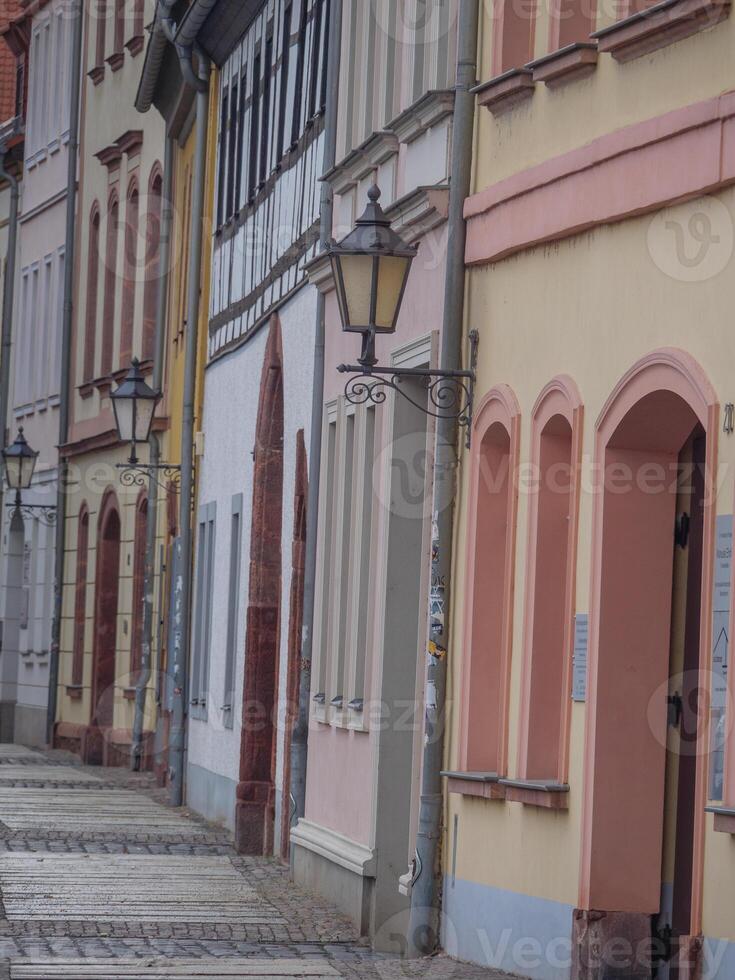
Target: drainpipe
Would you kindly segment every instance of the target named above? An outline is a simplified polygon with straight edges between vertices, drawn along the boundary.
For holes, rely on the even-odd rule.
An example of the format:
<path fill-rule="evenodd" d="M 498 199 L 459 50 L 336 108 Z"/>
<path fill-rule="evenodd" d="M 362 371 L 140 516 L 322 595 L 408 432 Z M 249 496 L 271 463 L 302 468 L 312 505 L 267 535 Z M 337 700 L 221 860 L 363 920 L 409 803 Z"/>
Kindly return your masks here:
<path fill-rule="evenodd" d="M 292 828 L 305 813 L 306 779 L 308 744 L 313 626 L 315 599 L 316 565 L 325 361 L 325 295 L 320 292 L 317 298 L 317 307 L 309 461 L 309 485 L 308 494 L 301 665 L 299 681 L 298 709 L 291 737 L 290 784 L 291 824 Z M 330 53 L 327 78 L 327 97 L 323 169 L 325 173 L 334 167 L 336 155 L 337 115 L 339 87 L 342 19 L 342 1 L 335 0 L 330 23 L 329 49 Z M 320 243 L 322 251 L 332 236 L 333 206 L 332 190 L 328 182 L 321 181 Z"/>
<path fill-rule="evenodd" d="M 143 639 L 140 673 L 136 683 L 135 710 L 132 735 L 131 758 L 132 771 L 140 771 L 143 754 L 143 742 L 144 720 L 147 690 L 151 674 L 153 639 L 153 618 L 158 502 L 158 486 L 154 469 L 149 482 L 148 501 L 146 523 L 146 546 L 144 572 Z M 170 238 L 172 221 L 173 139 L 167 135 L 165 144 L 159 239 L 159 275 L 154 342 L 154 353 L 152 387 L 156 391 L 162 391 L 165 355 L 166 323 L 169 276 Z M 155 468 L 160 462 L 160 440 L 158 434 L 152 432 L 150 438 L 149 464 Z"/>
<path fill-rule="evenodd" d="M 65 509 L 68 462 L 61 452 L 68 440 L 70 409 L 70 392 L 74 278 L 77 181 L 79 138 L 83 13 L 82 3 L 78 2 L 74 4 L 75 16 L 71 68 L 71 93 L 66 200 L 65 261 L 60 379 L 59 434 L 59 453 L 57 488 L 57 509 L 55 541 L 55 555 L 54 606 L 50 657 L 46 739 L 48 745 L 52 745 L 57 706 L 66 530 Z"/>
<path fill-rule="evenodd" d="M 192 557 L 193 530 L 192 515 L 194 492 L 194 424 L 200 303 L 200 286 L 208 126 L 210 61 L 201 51 L 197 51 L 198 70 L 196 76 L 196 136 L 191 211 L 191 225 L 188 276 L 187 319 L 181 455 L 180 532 L 181 555 L 180 586 L 183 614 L 179 643 L 174 645 L 174 654 L 172 667 L 173 705 L 169 752 L 170 772 L 170 803 L 180 807 L 183 802 L 184 769 L 188 691 L 188 664 L 190 640 Z M 191 65 L 191 47 L 184 48 L 176 44 L 183 71 L 185 64 Z"/>
<path fill-rule="evenodd" d="M 447 370 L 461 369 L 464 313 L 466 228 L 463 210 L 471 185 L 475 98 L 469 91 L 476 85 L 479 6 L 476 0 L 461 0 L 459 16 L 457 77 L 454 108 L 445 295 L 441 345 L 441 368 Z M 434 952 L 439 943 L 438 925 L 441 897 L 440 839 L 441 832 L 442 794 L 441 772 L 443 763 L 448 652 L 439 658 L 428 655 L 421 794 L 408 941 L 409 955 L 425 955 Z M 429 627 L 429 638 L 440 649 L 448 646 L 450 632 L 451 568 L 455 493 L 458 464 L 456 421 L 444 419 L 437 424 L 434 472 L 434 506 L 437 555 L 432 565 L 432 579 L 444 583 L 444 623 L 438 630 Z"/>
<path fill-rule="evenodd" d="M 7 442 L 6 435 L 10 394 L 10 377 L 15 277 L 17 242 L 19 198 L 19 183 L 15 176 L 8 172 L 5 165 L 7 146 L 3 143 L 0 147 L 0 178 L 8 182 L 10 189 L 10 204 L 8 226 L 8 247 L 5 268 L 2 314 L 0 366 L 0 438 L 5 446 Z M 4 484 L 0 479 L 0 518 L 3 513 Z"/>

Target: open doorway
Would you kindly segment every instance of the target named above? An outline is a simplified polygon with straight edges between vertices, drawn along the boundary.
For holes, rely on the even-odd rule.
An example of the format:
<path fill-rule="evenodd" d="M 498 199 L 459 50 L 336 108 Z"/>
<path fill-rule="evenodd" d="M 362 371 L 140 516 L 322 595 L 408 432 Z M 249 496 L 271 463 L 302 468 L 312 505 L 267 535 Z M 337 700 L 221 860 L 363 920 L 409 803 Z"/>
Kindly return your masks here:
<path fill-rule="evenodd" d="M 630 976 L 672 978 L 691 974 L 690 960 L 701 925 L 702 820 L 705 802 L 707 764 L 703 725 L 697 710 L 703 667 L 707 667 L 709 576 L 703 574 L 712 561 L 713 497 L 711 486 L 717 402 L 700 369 L 683 353 L 665 351 L 642 361 L 620 382 L 597 423 L 597 456 L 600 483 L 595 502 L 585 791 L 580 908 L 584 914 L 575 926 L 581 936 L 589 922 L 589 943 L 625 938 L 637 957 Z M 645 965 L 636 950 L 651 951 L 651 935 L 660 936 L 657 959 Z"/>

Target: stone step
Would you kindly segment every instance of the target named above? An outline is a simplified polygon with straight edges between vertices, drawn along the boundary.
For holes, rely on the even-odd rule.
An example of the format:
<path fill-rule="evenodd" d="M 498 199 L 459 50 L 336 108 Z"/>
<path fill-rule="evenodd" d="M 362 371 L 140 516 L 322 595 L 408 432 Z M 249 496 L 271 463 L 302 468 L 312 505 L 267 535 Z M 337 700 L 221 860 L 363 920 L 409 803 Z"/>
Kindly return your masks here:
<path fill-rule="evenodd" d="M 35 960 L 29 963 L 16 961 L 11 963 L 10 980 L 170 980 L 175 977 L 179 980 L 231 980 L 235 978 L 279 978 L 323 980 L 342 976 L 326 959 L 247 959 L 218 959 L 209 960 L 178 959 L 160 960 L 128 960 L 112 959 L 102 960 L 74 959 Z"/>

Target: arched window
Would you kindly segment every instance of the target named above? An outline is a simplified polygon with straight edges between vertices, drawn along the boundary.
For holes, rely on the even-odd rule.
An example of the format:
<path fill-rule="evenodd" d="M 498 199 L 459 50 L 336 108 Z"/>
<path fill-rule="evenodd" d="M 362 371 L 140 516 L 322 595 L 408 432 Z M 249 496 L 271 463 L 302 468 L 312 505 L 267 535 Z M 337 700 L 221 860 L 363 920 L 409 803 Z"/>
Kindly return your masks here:
<path fill-rule="evenodd" d="M 478 412 L 474 428 L 470 476 L 470 508 L 468 528 L 468 576 L 465 621 L 467 659 L 463 667 L 461 767 L 463 771 L 506 775 L 508 698 L 510 671 L 517 501 L 517 460 L 520 420 L 520 411 L 514 395 L 506 385 L 489 392 Z"/>
<path fill-rule="evenodd" d="M 119 208 L 117 196 L 114 192 L 109 201 L 106 234 L 104 292 L 102 333 L 101 374 L 106 375 L 110 373 L 112 369 L 117 275 L 117 257 Z"/>
<path fill-rule="evenodd" d="M 160 261 L 160 233 L 162 202 L 162 176 L 156 168 L 150 183 L 148 198 L 148 208 L 146 222 L 145 253 L 145 269 L 143 319 L 142 355 L 145 360 L 154 356 L 154 339 L 159 282 L 161 274 Z"/>
<path fill-rule="evenodd" d="M 90 216 L 88 243 L 85 325 L 83 371 L 83 380 L 88 381 L 94 377 L 97 321 L 99 268 L 100 256 L 100 214 L 98 205 L 95 201 Z"/>
<path fill-rule="evenodd" d="M 88 565 L 89 523 L 89 513 L 86 503 L 83 503 L 79 513 L 77 535 L 74 622 L 72 674 L 71 682 L 73 686 L 81 686 L 83 682 L 84 652 L 85 638 Z"/>
<path fill-rule="evenodd" d="M 495 0 L 496 11 L 495 18 L 495 31 L 493 49 L 493 74 L 497 75 L 514 68 L 520 68 L 532 59 L 535 32 L 536 6 L 534 0 L 523 2 L 519 0 Z"/>
<path fill-rule="evenodd" d="M 570 378 L 562 377 L 552 381 L 542 392 L 533 411 L 531 445 L 534 478 L 530 500 L 527 576 L 519 751 L 519 777 L 523 779 L 565 783 L 567 776 L 568 727 L 571 701 L 571 671 L 575 605 L 575 574 L 583 407 L 576 386 Z"/>
<path fill-rule="evenodd" d="M 139 196 L 136 182 L 131 182 L 128 191 L 126 207 L 124 243 L 120 346 L 120 367 L 127 367 L 132 357 L 137 273 L 137 257 L 139 210 Z"/>
<path fill-rule="evenodd" d="M 135 683 L 142 664 L 144 613 L 145 588 L 145 566 L 148 504 L 146 495 L 142 494 L 138 502 L 136 510 L 134 548 L 133 581 L 132 631 L 131 638 L 131 660 L 130 665 L 131 683 Z"/>

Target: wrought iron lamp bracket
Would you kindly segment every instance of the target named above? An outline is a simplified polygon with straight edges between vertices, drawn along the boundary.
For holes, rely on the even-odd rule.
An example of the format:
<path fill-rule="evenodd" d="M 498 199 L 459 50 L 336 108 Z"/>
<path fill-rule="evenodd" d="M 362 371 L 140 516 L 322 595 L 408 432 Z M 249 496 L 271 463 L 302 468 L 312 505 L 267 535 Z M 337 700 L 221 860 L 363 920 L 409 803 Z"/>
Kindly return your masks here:
<path fill-rule="evenodd" d="M 57 513 L 56 505 L 34 504 L 23 504 L 20 499 L 20 495 L 16 494 L 16 499 L 7 503 L 6 506 L 14 512 L 18 512 L 25 520 L 37 519 L 44 525 L 48 527 L 56 525 Z"/>
<path fill-rule="evenodd" d="M 470 449 L 473 416 L 479 334 L 475 329 L 469 333 L 470 347 L 470 369 L 451 371 L 435 369 L 388 367 L 342 364 L 336 369 L 341 373 L 352 375 L 346 383 L 344 391 L 346 400 L 353 405 L 373 404 L 380 405 L 386 401 L 388 388 L 392 390 L 429 416 L 441 420 L 453 420 L 466 431 L 465 444 Z M 427 403 L 422 404 L 409 394 L 404 383 L 411 380 L 421 381 L 427 392 Z"/>
<path fill-rule="evenodd" d="M 134 459 L 127 462 L 117 464 L 117 468 L 121 471 L 120 476 L 120 481 L 123 486 L 130 487 L 146 487 L 151 480 L 163 491 L 167 492 L 172 484 L 178 489 L 181 481 L 181 467 L 177 465 L 164 463 L 159 465 L 143 464 Z"/>

